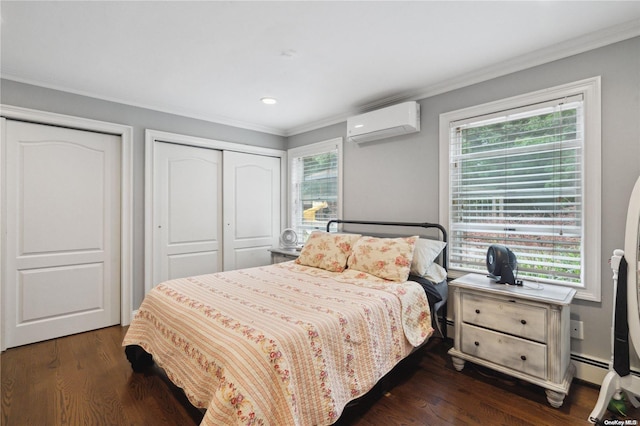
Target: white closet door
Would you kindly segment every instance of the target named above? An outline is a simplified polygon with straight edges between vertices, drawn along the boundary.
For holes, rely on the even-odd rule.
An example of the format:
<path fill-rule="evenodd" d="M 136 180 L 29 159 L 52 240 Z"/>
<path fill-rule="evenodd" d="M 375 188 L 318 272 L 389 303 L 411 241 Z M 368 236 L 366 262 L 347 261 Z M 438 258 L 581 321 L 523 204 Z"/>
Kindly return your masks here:
<path fill-rule="evenodd" d="M 154 239 L 154 272 L 153 285 L 171 279 L 217 272 L 221 270 L 220 242 L 222 217 L 221 202 L 222 185 L 221 152 L 216 150 L 176 144 L 156 142 L 154 149 L 154 191 L 153 226 L 155 234 Z"/>
<path fill-rule="evenodd" d="M 120 320 L 120 166 L 121 144 L 119 136 L 6 120 L 6 208 L 7 218 L 6 269 L 4 273 L 4 329 L 7 348 L 117 324 Z"/>
<path fill-rule="evenodd" d="M 227 151 L 224 151 L 224 270 L 230 270 L 270 264 L 270 254 L 268 249 L 278 244 L 280 228 L 280 158 Z"/>

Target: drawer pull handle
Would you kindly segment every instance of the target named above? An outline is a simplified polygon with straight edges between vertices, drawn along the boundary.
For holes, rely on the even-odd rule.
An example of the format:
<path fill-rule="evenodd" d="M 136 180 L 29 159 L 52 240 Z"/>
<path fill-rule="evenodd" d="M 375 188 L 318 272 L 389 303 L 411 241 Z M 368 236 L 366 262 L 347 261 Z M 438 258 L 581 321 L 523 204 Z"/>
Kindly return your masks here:
<path fill-rule="evenodd" d="M 476 314 L 479 314 L 480 312 L 479 308 L 478 310 L 477 308 L 475 311 Z"/>
<path fill-rule="evenodd" d="M 519 322 L 522 322 L 520 323 L 524 325 L 528 322 L 527 321 L 523 319 Z"/>
<path fill-rule="evenodd" d="M 477 341 L 474 342 L 475 346 L 479 346 L 479 342 Z"/>
<path fill-rule="evenodd" d="M 521 355 L 521 360 L 526 361 L 526 356 L 525 355 Z"/>

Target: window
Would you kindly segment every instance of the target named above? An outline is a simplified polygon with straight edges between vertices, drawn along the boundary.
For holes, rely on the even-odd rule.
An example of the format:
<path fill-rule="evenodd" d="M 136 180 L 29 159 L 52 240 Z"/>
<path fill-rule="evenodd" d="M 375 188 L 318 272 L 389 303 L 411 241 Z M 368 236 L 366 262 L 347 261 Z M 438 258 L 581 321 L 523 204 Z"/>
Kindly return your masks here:
<path fill-rule="evenodd" d="M 600 300 L 600 179 L 599 78 L 447 114 L 441 115 L 441 146 L 446 153 L 446 195 L 443 223 L 448 223 L 450 245 L 449 264 L 453 271 L 486 273 L 486 251 L 491 244 L 505 244 L 516 254 L 518 262 L 518 277 L 525 280 L 576 287 L 579 297 L 591 300 Z"/>
<path fill-rule="evenodd" d="M 326 141 L 288 150 L 289 166 L 289 215 L 289 223 L 298 235 L 298 241 L 302 243 L 306 241 L 310 233 L 315 230 L 324 230 L 328 221 L 341 217 L 342 195 L 341 177 L 342 171 L 342 137 Z"/>

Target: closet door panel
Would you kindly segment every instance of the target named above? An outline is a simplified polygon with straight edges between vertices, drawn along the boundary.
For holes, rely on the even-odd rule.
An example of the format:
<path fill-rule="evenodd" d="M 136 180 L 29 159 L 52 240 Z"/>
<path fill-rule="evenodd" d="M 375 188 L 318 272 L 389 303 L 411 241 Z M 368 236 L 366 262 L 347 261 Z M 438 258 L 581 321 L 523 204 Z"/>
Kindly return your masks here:
<path fill-rule="evenodd" d="M 4 124 L 6 157 L 2 166 L 6 168 L 6 245 L 4 254 L 6 265 L 3 269 L 4 322 L 2 331 L 7 348 L 114 325 L 120 321 L 120 260 L 121 138 L 117 136 L 40 124 L 6 120 Z"/>
<path fill-rule="evenodd" d="M 224 270 L 245 268 L 269 264 L 271 260 L 268 249 L 278 244 L 280 228 L 280 158 L 226 151 L 224 151 Z"/>
<path fill-rule="evenodd" d="M 172 279 L 191 276 L 201 275 L 211 273 L 211 265 L 220 265 L 219 251 L 209 251 L 207 252 L 191 253 L 183 255 L 173 255 L 168 257 L 168 279 Z"/>
<path fill-rule="evenodd" d="M 153 185 L 154 196 L 153 217 L 154 243 L 153 268 L 154 270 L 153 285 L 169 279 L 218 272 L 221 268 L 220 253 L 221 247 L 222 195 L 222 155 L 220 151 L 197 147 L 160 142 L 156 142 L 154 149 L 154 168 Z"/>

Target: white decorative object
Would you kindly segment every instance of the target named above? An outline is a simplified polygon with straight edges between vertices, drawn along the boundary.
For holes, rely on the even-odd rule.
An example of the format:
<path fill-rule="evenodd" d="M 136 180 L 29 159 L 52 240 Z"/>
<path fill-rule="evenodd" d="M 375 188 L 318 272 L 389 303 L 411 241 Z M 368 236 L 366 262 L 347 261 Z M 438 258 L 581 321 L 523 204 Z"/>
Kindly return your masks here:
<path fill-rule="evenodd" d="M 291 228 L 287 228 L 282 231 L 280 238 L 280 246 L 283 248 L 296 248 L 298 241 L 298 237 L 296 232 Z"/>
<path fill-rule="evenodd" d="M 640 273 L 640 178 L 638 178 L 631 195 L 628 208 L 625 235 L 624 250 L 615 250 L 611 260 L 614 284 L 614 296 L 617 292 L 619 267 L 623 254 L 628 265 L 627 276 L 627 308 L 629 352 L 633 350 L 636 354 L 640 354 L 640 317 L 638 285 Z M 609 367 L 609 371 L 602 382 L 599 396 L 595 406 L 588 419 L 591 423 L 595 423 L 603 420 L 603 415 L 613 395 L 620 395 L 623 391 L 631 403 L 636 408 L 640 406 L 640 402 L 637 397 L 640 396 L 640 378 L 632 374 L 621 376 L 613 369 L 614 362 L 613 353 L 615 326 L 615 314 L 616 308 L 614 300 L 614 317 L 612 323 L 612 356 Z"/>

